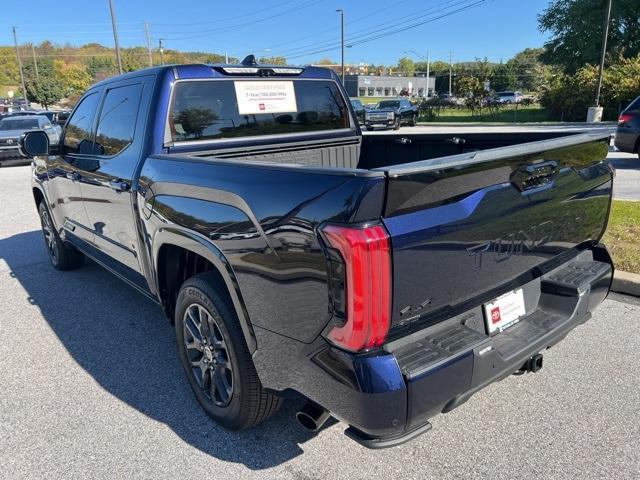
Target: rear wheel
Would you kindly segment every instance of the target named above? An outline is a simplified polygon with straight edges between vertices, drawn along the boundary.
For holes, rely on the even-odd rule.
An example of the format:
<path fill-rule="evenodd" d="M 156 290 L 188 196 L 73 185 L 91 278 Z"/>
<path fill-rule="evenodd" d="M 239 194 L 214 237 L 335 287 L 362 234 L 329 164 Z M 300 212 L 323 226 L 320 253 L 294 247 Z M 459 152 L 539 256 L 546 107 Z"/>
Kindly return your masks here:
<path fill-rule="evenodd" d="M 41 220 L 42 229 L 49 258 L 52 264 L 56 269 L 64 271 L 74 269 L 83 265 L 84 261 L 84 255 L 74 247 L 67 243 L 62 241 L 53 224 L 50 213 L 43 199 L 38 206 L 39 215 Z"/>
<path fill-rule="evenodd" d="M 413 127 L 416 126 L 417 122 L 417 114 L 414 114 L 411 118 L 410 123 L 409 121 L 409 126 Z"/>
<path fill-rule="evenodd" d="M 175 312 L 175 325 L 180 357 L 190 385 L 199 403 L 208 415 L 225 428 L 236 430 L 253 427 L 265 420 L 278 410 L 282 400 L 263 389 L 254 366 L 233 306 L 227 295 L 220 294 L 225 288 L 212 273 L 204 273 L 186 280 L 179 292 Z"/>

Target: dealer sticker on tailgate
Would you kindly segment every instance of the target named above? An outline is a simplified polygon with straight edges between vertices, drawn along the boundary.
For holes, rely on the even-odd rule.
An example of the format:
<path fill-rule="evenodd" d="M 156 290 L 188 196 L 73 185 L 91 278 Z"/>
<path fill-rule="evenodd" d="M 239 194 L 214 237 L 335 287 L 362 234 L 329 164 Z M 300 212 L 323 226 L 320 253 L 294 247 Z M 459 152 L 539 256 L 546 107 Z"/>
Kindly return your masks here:
<path fill-rule="evenodd" d="M 489 334 L 496 332 L 501 332 L 507 328 L 518 322 L 521 317 L 525 315 L 525 307 L 523 291 L 522 288 L 505 294 L 484 305 L 485 317 Z"/>

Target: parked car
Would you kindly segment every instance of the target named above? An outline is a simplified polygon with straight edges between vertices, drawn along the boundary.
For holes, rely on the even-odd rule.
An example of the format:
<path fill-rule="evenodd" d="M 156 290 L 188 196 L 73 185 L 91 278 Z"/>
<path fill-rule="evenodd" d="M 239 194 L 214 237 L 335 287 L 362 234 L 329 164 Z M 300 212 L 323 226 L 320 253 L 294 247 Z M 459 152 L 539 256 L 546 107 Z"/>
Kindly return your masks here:
<path fill-rule="evenodd" d="M 375 108 L 367 112 L 365 116 L 365 125 L 367 130 L 372 130 L 376 127 L 392 128 L 397 130 L 404 124 L 411 126 L 416 126 L 418 115 L 418 107 L 414 105 L 408 100 L 403 97 L 398 99 L 380 101 Z"/>
<path fill-rule="evenodd" d="M 58 145 L 59 137 L 61 130 L 59 126 L 51 124 L 47 117 L 40 115 L 27 115 L 21 116 L 15 115 L 11 115 L 0 120 L 0 151 L 3 157 L 14 157 L 21 156 L 19 150 L 19 143 L 20 137 L 28 131 L 35 130 L 41 130 L 45 132 L 51 145 Z"/>
<path fill-rule="evenodd" d="M 494 103 L 513 104 L 520 103 L 523 98 L 521 92 L 515 91 L 505 91 L 501 92 L 497 92 L 493 98 Z"/>
<path fill-rule="evenodd" d="M 616 131 L 614 143 L 615 147 L 621 151 L 631 153 L 636 153 L 640 156 L 640 96 L 629 104 L 625 110 L 620 114 Z"/>
<path fill-rule="evenodd" d="M 437 96 L 437 102 L 445 106 L 458 106 L 464 104 L 464 99 L 460 99 L 454 95 L 446 93 L 442 93 Z"/>
<path fill-rule="evenodd" d="M 365 113 L 366 111 L 364 106 L 361 101 L 357 98 L 351 98 L 350 101 L 355 114 L 357 120 L 360 125 L 363 125 L 365 122 Z"/>
<path fill-rule="evenodd" d="M 511 374 L 540 371 L 543 352 L 589 318 L 608 293 L 612 277 L 612 262 L 601 240 L 611 201 L 612 173 L 606 164 L 609 134 L 542 131 L 508 133 L 394 133 L 363 136 L 347 105 L 348 98 L 338 76 L 328 68 L 259 66 L 252 57 L 239 65 L 182 65 L 157 67 L 110 78 L 89 88 L 67 121 L 59 146 L 49 146 L 46 132 L 27 131 L 20 145 L 33 158 L 32 187 L 50 261 L 59 270 L 78 268 L 88 256 L 161 306 L 175 328 L 179 357 L 197 401 L 212 418 L 230 430 L 252 427 L 276 412 L 283 397 L 307 399 L 297 416 L 302 425 L 317 431 L 330 415 L 347 425 L 346 435 L 370 448 L 399 445 L 430 429 L 429 418 L 454 409 L 484 387 Z M 592 352 L 584 349 L 584 362 L 593 361 Z"/>

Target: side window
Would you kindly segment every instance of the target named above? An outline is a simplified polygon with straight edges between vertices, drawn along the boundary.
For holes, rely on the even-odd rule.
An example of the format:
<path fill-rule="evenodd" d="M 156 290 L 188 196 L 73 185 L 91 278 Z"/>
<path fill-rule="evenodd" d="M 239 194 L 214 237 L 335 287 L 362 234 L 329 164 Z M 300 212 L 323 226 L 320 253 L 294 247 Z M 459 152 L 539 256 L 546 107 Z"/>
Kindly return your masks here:
<path fill-rule="evenodd" d="M 142 94 L 142 84 L 135 84 L 111 89 L 107 91 L 99 117 L 96 138 L 96 153 L 100 155 L 112 156 L 121 152 L 133 141 L 139 106 Z"/>
<path fill-rule="evenodd" d="M 92 93 L 83 99 L 70 118 L 66 126 L 64 138 L 64 149 L 66 153 L 79 153 L 84 154 L 91 153 L 92 147 L 92 128 L 99 97 L 98 93 Z"/>

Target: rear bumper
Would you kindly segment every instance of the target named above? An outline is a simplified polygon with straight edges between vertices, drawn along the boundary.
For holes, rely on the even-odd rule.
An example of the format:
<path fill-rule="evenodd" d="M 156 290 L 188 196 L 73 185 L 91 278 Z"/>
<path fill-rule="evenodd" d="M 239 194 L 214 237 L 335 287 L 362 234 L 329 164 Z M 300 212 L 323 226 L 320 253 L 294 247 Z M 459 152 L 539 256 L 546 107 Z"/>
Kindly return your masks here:
<path fill-rule="evenodd" d="M 629 131 L 629 129 L 623 128 L 617 128 L 614 143 L 615 146 L 618 150 L 629 153 L 636 153 L 636 146 L 640 137 L 640 133 L 636 131 Z"/>
<path fill-rule="evenodd" d="M 293 388 L 330 411 L 333 416 L 350 425 L 345 434 L 369 448 L 391 447 L 411 439 L 431 429 L 428 419 L 441 412 L 449 412 L 466 401 L 480 389 L 517 371 L 533 356 L 562 340 L 572 329 L 588 320 L 592 312 L 608 295 L 613 272 L 606 250 L 602 249 L 607 261 L 593 261 L 592 251 L 585 251 L 573 260 L 524 285 L 528 313 L 517 324 L 494 336 L 486 335 L 481 306 L 393 342 L 385 347 L 385 351 L 367 355 L 353 355 L 327 346 L 314 348 L 315 352 L 304 356 L 311 362 L 299 361 L 298 373 L 304 374 L 305 381 Z"/>

